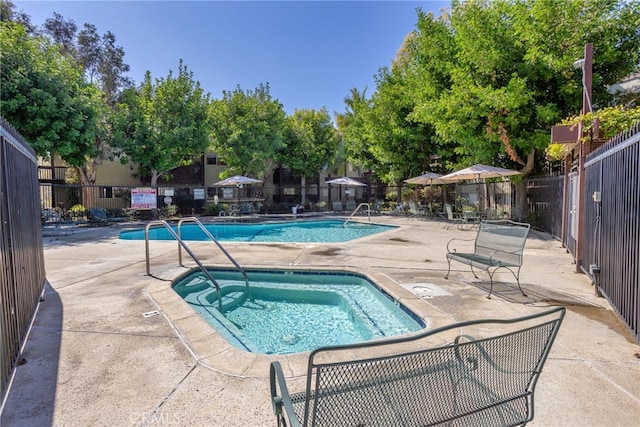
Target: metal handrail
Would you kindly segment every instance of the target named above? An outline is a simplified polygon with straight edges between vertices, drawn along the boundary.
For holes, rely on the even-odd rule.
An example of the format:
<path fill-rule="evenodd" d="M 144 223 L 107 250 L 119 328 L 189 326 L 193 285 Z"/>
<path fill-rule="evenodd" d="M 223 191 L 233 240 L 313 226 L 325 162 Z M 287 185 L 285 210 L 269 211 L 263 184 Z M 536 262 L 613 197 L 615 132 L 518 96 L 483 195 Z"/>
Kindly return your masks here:
<path fill-rule="evenodd" d="M 249 283 L 247 274 L 244 270 L 226 250 L 201 222 L 200 220 L 194 217 L 187 217 L 179 220 L 177 227 L 177 233 L 180 238 L 181 234 L 181 227 L 184 222 L 192 222 L 196 223 L 209 239 L 213 241 L 238 270 L 243 277 L 248 291 L 250 291 Z M 182 267 L 182 259 L 181 246 L 178 247 L 179 263 Z"/>
<path fill-rule="evenodd" d="M 195 255 L 181 239 L 167 222 L 163 220 L 155 220 L 148 223 L 145 228 L 145 241 L 146 263 L 146 269 L 147 275 L 151 276 L 150 269 L 149 244 L 149 240 L 148 236 L 150 227 L 153 225 L 163 225 L 169 232 L 179 243 L 179 248 L 184 247 L 184 248 L 215 287 L 218 294 L 219 309 L 222 313 L 222 300 L 220 286 Z M 180 263 L 181 267 L 182 263 Z"/>
<path fill-rule="evenodd" d="M 368 219 L 370 223 L 371 221 L 371 208 L 369 203 L 360 203 L 347 219 L 345 221 L 343 224 L 343 227 L 347 227 L 346 226 L 348 222 L 358 211 L 363 206 L 367 208 Z"/>

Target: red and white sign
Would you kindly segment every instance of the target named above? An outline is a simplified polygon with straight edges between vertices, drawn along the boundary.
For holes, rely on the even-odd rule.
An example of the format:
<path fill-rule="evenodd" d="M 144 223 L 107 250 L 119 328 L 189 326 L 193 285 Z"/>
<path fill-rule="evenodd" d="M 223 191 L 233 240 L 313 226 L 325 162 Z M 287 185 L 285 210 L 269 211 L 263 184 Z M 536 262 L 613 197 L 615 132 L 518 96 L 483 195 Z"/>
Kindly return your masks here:
<path fill-rule="evenodd" d="M 157 208 L 157 191 L 155 188 L 147 187 L 140 187 L 136 188 L 133 188 L 131 192 L 131 209 L 153 209 Z"/>

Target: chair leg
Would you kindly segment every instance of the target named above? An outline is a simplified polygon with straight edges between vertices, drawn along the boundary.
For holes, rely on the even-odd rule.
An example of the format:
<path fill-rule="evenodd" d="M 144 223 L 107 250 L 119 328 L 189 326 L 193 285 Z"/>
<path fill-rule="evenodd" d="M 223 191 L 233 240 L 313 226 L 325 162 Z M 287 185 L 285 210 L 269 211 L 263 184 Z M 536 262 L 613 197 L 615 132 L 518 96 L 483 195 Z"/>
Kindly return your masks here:
<path fill-rule="evenodd" d="M 450 260 L 451 262 L 450 258 L 447 258 L 448 264 L 448 268 L 447 275 L 446 273 L 445 279 L 449 279 L 448 278 L 450 271 Z"/>

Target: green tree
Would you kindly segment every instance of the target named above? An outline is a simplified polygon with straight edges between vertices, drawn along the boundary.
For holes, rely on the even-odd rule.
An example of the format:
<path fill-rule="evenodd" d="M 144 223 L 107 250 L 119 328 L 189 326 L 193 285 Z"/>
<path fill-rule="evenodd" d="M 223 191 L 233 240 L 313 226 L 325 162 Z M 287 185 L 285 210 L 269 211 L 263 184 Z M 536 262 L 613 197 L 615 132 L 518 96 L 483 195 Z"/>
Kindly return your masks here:
<path fill-rule="evenodd" d="M 352 88 L 350 92 L 350 96 L 344 98 L 345 108 L 344 113 L 336 114 L 336 121 L 339 133 L 343 142 L 345 153 L 347 160 L 355 166 L 364 169 L 375 170 L 378 164 L 377 160 L 369 148 L 371 145 L 371 141 L 368 132 L 366 120 L 367 114 L 371 107 L 371 102 L 366 96 L 367 87 L 361 91 L 356 88 Z"/>
<path fill-rule="evenodd" d="M 439 148 L 433 127 L 427 123 L 416 121 L 411 117 L 416 106 L 415 97 L 407 79 L 408 53 L 406 46 L 412 40 L 408 36 L 390 68 L 381 68 L 376 77 L 377 88 L 371 99 L 367 99 L 364 92 L 360 93 L 357 89 L 352 89 L 350 97 L 345 98 L 346 110 L 344 114 L 338 114 L 337 121 L 344 140 L 348 157 L 351 162 L 358 166 L 367 168 L 375 172 L 376 176 L 385 182 L 400 185 L 403 180 L 431 168 L 432 159 L 436 157 Z"/>
<path fill-rule="evenodd" d="M 293 115 L 286 117 L 284 131 L 284 146 L 280 151 L 278 157 L 280 162 L 288 167 L 296 174 L 301 176 L 301 203 L 304 204 L 306 200 L 306 176 L 316 176 L 321 169 L 332 162 L 335 158 L 339 140 L 337 133 L 332 123 L 331 118 L 325 107 L 320 110 L 307 109 L 295 110 Z"/>
<path fill-rule="evenodd" d="M 84 82 L 82 71 L 72 59 L 61 54 L 58 46 L 41 37 L 29 35 L 23 26 L 9 22 L 1 22 L 0 27 L 0 49 L 2 53 L 2 60 L 0 64 L 0 77 L 1 97 L 0 112 L 31 144 L 38 156 L 46 159 L 58 154 L 65 162 L 73 166 L 83 165 L 87 157 L 95 156 L 93 141 L 96 133 L 97 112 L 100 104 L 99 91 L 95 87 Z"/>
<path fill-rule="evenodd" d="M 24 27 L 27 33 L 32 34 L 36 34 L 36 28 L 31 22 L 30 16 L 22 11 L 18 11 L 14 3 L 7 0 L 3 0 L 0 4 L 0 22 L 12 22 L 20 25 Z"/>
<path fill-rule="evenodd" d="M 210 127 L 207 112 L 209 101 L 209 94 L 205 94 L 197 81 L 193 80 L 193 76 L 181 59 L 176 77 L 171 70 L 166 78 L 157 78 L 153 82 L 149 70 L 145 75 L 144 80 L 138 89 L 127 89 L 122 97 L 122 102 L 118 107 L 118 112 L 114 118 L 114 141 L 116 147 L 151 176 L 151 185 L 156 186 L 159 177 L 174 168 L 191 161 L 194 155 L 202 153 L 208 147 Z"/>
<path fill-rule="evenodd" d="M 99 119 L 96 124 L 93 152 L 92 156 L 88 156 L 85 163 L 76 167 L 80 183 L 85 184 L 95 184 L 98 169 L 103 162 L 112 156 L 112 147 L 114 143 L 113 117 L 117 99 L 123 89 L 131 86 L 132 82 L 126 75 L 130 68 L 124 61 L 124 50 L 116 44 L 116 37 L 110 31 L 100 37 L 95 26 L 90 24 L 84 24 L 84 28 L 78 32 L 76 24 L 71 20 L 67 20 L 56 12 L 53 17 L 45 21 L 43 33 L 47 35 L 61 47 L 63 53 L 74 58 L 82 69 L 86 80 L 90 83 L 101 89 L 102 102 L 99 109 Z M 85 191 L 83 197 L 84 204 L 90 206 L 94 205 L 93 191 Z"/>
<path fill-rule="evenodd" d="M 283 134 L 285 115 L 282 105 L 271 97 L 268 84 L 261 84 L 257 89 L 244 91 L 238 86 L 233 92 L 223 91 L 223 99 L 212 101 L 209 111 L 209 115 L 212 125 L 211 141 L 212 149 L 223 158 L 227 166 L 224 177 L 235 174 L 249 175 L 257 178 L 264 179 L 272 173 L 275 167 L 276 154 L 283 144 Z"/>
<path fill-rule="evenodd" d="M 443 16 L 437 24 L 432 16 L 420 14 L 414 58 L 418 61 L 414 69 L 417 83 L 432 79 L 431 60 L 434 37 L 451 40 L 446 70 L 449 86 L 428 97 L 421 97 L 415 116 L 418 120 L 433 124 L 443 140 L 457 143 L 456 151 L 462 163 L 495 162 L 502 157 L 520 166 L 523 174 L 533 172 L 536 152 L 541 152 L 549 143 L 549 129 L 567 115 L 580 110 L 582 90 L 581 71 L 572 68 L 573 61 L 583 56 L 584 44 L 592 41 L 595 47 L 594 84 L 594 101 L 604 103 L 610 98 L 605 87 L 633 71 L 639 62 L 640 40 L 639 23 L 640 9 L 637 2 L 618 2 L 606 0 L 578 0 L 559 2 L 552 0 L 498 0 L 489 2 L 473 1 L 453 2 L 450 20 Z M 449 28 L 449 35 L 429 31 L 436 26 Z"/>
<path fill-rule="evenodd" d="M 394 65 L 390 70 L 385 68 L 381 69 L 376 79 L 378 89 L 372 97 L 372 105 L 367 118 L 368 133 L 370 141 L 369 149 L 378 161 L 376 173 L 385 182 L 400 185 L 404 179 L 417 175 L 430 168 L 430 159 L 436 153 L 437 145 L 434 141 L 435 137 L 433 128 L 429 123 L 419 122 L 412 119 L 411 114 L 415 107 L 415 100 L 408 88 L 404 70 L 401 65 Z"/>
<path fill-rule="evenodd" d="M 595 107 L 606 104 L 611 97 L 606 91 L 606 87 L 637 69 L 640 58 L 640 8 L 637 1 L 577 0 L 559 2 L 554 0 L 497 0 L 493 1 L 453 1 L 450 14 L 436 19 L 430 14 L 419 13 L 416 35 L 410 54 L 410 78 L 417 105 L 413 114 L 415 120 L 432 125 L 443 143 L 454 148 L 455 157 L 447 158 L 450 168 L 481 162 L 519 168 L 524 175 L 533 172 L 549 142 L 550 127 L 580 109 L 582 96 L 581 71 L 571 67 L 574 61 L 583 56 L 584 45 L 589 42 L 594 43 L 594 59 L 593 100 Z M 524 215 L 525 203 L 521 198 L 518 202 L 519 215 Z M 526 193 L 520 188 L 523 198 Z"/>

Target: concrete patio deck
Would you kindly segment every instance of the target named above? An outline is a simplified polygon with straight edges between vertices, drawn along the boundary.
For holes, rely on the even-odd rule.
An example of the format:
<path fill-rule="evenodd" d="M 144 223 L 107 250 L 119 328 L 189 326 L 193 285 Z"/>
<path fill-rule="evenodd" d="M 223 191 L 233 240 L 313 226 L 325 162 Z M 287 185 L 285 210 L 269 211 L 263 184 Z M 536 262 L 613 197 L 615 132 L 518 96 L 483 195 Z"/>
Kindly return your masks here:
<path fill-rule="evenodd" d="M 151 276 L 146 275 L 144 242 L 118 240 L 118 232 L 132 224 L 71 230 L 63 236 L 43 238 L 48 284 L 23 352 L 24 362 L 17 368 L 0 420 L 1 426 L 275 426 L 270 400 L 268 378 L 270 360 L 284 361 L 294 375 L 302 375 L 307 355 L 272 356 L 247 353 L 229 346 L 171 290 L 171 280 L 188 270 L 178 266 L 176 242 L 151 241 Z M 526 245 L 520 283 L 529 297 L 521 296 L 509 272 L 497 273 L 492 299 L 487 299 L 488 276 L 483 271 L 476 280 L 464 265 L 456 265 L 446 281 L 446 243 L 453 237 L 472 239 L 476 232 L 444 228 L 445 223 L 420 219 L 379 216 L 374 221 L 401 226 L 393 231 L 341 244 L 270 244 L 222 243 L 235 259 L 244 267 L 288 267 L 350 270 L 366 274 L 425 319 L 430 328 L 469 319 L 518 317 L 554 305 L 566 305 L 568 312 L 536 389 L 534 426 L 636 426 L 640 417 L 640 349 L 636 341 L 605 299 L 596 297 L 586 276 L 576 273 L 572 258 L 559 243 L 543 233 L 532 231 Z M 206 265 L 230 265 L 211 242 L 190 242 L 189 246 Z M 431 295 L 413 291 L 416 286 L 433 290 Z M 159 315 L 143 316 L 157 309 Z"/>

